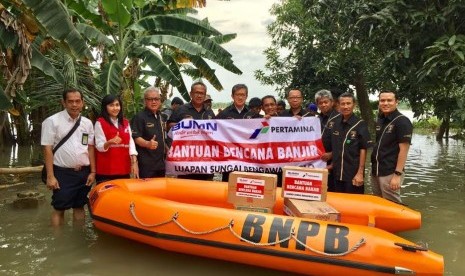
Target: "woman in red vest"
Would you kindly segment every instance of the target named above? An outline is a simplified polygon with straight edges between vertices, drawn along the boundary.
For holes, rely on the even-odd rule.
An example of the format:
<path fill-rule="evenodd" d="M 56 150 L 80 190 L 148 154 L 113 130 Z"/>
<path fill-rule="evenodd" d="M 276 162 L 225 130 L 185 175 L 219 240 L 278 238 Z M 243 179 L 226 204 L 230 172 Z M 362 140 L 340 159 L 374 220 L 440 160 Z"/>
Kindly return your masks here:
<path fill-rule="evenodd" d="M 96 179 L 98 183 L 107 180 L 122 178 L 128 178 L 132 175 L 133 177 L 138 178 L 139 171 L 137 161 L 137 153 L 131 131 L 129 121 L 123 117 L 122 106 L 121 99 L 114 95 L 109 94 L 102 99 L 101 106 L 101 114 L 95 124 L 95 134 L 96 160 Z"/>

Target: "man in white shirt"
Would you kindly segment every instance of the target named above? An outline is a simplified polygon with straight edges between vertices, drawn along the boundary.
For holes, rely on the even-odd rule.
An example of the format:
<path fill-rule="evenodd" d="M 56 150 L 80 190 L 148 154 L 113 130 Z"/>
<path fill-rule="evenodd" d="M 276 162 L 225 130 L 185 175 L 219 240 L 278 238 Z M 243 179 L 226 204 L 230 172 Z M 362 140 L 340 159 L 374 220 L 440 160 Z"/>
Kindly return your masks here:
<path fill-rule="evenodd" d="M 51 217 L 52 225 L 57 226 L 64 223 L 64 214 L 66 210 L 73 208 L 73 219 L 76 221 L 84 221 L 85 215 L 84 206 L 87 202 L 87 195 L 91 187 L 95 180 L 94 134 L 93 124 L 90 120 L 80 115 L 84 104 L 82 93 L 76 89 L 68 89 L 63 94 L 62 102 L 64 110 L 49 117 L 42 122 L 41 141 L 44 152 L 44 161 L 47 173 L 47 187 L 53 191 L 51 206 L 55 207 Z M 78 120 L 81 117 L 79 125 L 66 142 L 53 154 L 53 149 L 70 131 Z"/>

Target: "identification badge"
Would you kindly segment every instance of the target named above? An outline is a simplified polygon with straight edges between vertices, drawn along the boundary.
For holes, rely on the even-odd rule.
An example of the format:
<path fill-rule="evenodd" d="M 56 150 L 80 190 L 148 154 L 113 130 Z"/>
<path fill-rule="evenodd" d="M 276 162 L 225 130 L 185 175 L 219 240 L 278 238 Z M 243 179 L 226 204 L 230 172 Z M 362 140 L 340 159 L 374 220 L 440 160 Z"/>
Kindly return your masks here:
<path fill-rule="evenodd" d="M 88 145 L 88 136 L 90 136 L 86 133 L 83 133 L 82 136 L 82 142 L 81 140 L 82 145 Z"/>

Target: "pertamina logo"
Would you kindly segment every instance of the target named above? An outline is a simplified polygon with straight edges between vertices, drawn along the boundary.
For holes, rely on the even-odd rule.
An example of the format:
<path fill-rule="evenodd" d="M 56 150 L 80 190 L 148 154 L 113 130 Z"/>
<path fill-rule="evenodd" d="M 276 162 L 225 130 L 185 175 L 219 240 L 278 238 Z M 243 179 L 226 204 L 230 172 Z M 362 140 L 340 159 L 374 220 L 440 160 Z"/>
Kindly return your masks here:
<path fill-rule="evenodd" d="M 264 134 L 268 132 L 270 127 L 269 126 L 268 122 L 265 121 L 261 122 L 261 123 L 263 127 L 262 128 L 258 128 L 254 130 L 253 134 L 251 135 L 249 139 L 255 139 L 257 138 L 259 134 Z"/>

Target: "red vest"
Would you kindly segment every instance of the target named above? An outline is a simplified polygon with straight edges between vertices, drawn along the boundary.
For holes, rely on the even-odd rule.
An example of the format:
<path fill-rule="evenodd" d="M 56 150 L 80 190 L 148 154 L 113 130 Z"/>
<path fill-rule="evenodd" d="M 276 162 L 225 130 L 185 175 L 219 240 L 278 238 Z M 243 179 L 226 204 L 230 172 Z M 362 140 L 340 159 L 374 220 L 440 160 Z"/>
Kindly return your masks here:
<path fill-rule="evenodd" d="M 131 162 L 129 154 L 129 142 L 131 133 L 129 133 L 129 123 L 127 119 L 123 119 L 123 126 L 119 126 L 119 129 L 112 124 L 109 123 L 104 119 L 100 117 L 98 121 L 101 125 L 107 141 L 116 136 L 118 132 L 122 140 L 121 144 L 114 145 L 110 145 L 106 152 L 101 152 L 95 149 L 96 155 L 96 173 L 103 175 L 123 175 L 130 174 L 131 168 Z"/>

